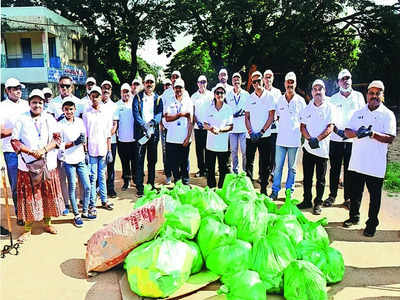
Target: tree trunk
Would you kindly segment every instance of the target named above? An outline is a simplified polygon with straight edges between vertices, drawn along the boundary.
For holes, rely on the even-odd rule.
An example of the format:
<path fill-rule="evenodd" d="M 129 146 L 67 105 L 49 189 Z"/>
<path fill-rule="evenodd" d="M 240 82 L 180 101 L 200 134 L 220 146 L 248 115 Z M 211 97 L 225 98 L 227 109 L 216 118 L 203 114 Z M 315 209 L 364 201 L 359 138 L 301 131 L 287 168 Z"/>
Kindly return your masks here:
<path fill-rule="evenodd" d="M 131 40 L 131 69 L 130 76 L 129 80 L 131 81 L 134 79 L 135 79 L 138 69 L 137 56 L 138 45 L 138 41 L 137 40 L 133 40 L 132 42 Z"/>

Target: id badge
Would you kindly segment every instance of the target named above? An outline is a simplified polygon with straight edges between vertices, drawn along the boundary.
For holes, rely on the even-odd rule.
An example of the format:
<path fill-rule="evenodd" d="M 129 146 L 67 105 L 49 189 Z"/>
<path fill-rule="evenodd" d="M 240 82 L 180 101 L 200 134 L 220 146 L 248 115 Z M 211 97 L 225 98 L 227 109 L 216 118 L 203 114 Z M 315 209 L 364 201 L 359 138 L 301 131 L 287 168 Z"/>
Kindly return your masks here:
<path fill-rule="evenodd" d="M 181 122 L 179 120 L 177 123 L 177 126 L 180 126 L 181 124 Z"/>

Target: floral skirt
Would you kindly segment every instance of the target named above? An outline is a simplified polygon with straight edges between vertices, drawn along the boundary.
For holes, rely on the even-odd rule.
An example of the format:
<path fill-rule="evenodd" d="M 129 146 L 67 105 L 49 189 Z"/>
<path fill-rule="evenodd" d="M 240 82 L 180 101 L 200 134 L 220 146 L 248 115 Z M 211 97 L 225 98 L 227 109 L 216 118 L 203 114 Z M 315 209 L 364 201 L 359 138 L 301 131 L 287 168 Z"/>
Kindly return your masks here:
<path fill-rule="evenodd" d="M 65 208 L 65 206 L 63 198 L 57 169 L 49 171 L 50 175 L 50 179 L 45 180 L 32 188 L 31 179 L 30 181 L 29 173 L 24 171 L 18 170 L 17 183 L 17 209 L 18 219 L 21 219 L 28 223 L 35 221 L 40 221 L 47 217 L 57 217 L 61 215 Z"/>

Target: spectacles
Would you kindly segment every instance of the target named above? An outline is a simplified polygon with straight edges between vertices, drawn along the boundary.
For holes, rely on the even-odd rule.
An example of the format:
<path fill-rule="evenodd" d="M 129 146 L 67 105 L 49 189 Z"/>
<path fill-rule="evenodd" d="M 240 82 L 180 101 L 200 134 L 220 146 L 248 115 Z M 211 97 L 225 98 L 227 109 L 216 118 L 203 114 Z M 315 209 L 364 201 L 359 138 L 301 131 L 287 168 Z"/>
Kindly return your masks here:
<path fill-rule="evenodd" d="M 223 95 L 226 93 L 222 91 L 217 91 L 216 90 L 215 95 Z"/>
<path fill-rule="evenodd" d="M 369 92 L 367 94 L 372 97 L 377 96 L 375 97 L 379 97 L 383 94 L 382 93 L 381 91 L 375 93 L 371 91 L 367 91 Z"/>
<path fill-rule="evenodd" d="M 68 89 L 72 86 L 70 84 L 60 84 L 61 89 L 62 88 L 66 88 Z"/>
<path fill-rule="evenodd" d="M 350 79 L 352 77 L 346 76 L 345 76 L 341 78 L 341 81 L 346 81 Z"/>
<path fill-rule="evenodd" d="M 174 75 L 171 76 L 172 79 L 176 79 L 180 77 L 179 76 L 174 74 Z"/>
<path fill-rule="evenodd" d="M 182 89 L 182 87 L 180 86 L 176 86 L 173 88 L 178 89 Z"/>
<path fill-rule="evenodd" d="M 149 80 L 144 83 L 146 84 L 153 84 L 153 81 L 151 80 Z"/>
<path fill-rule="evenodd" d="M 200 80 L 202 81 L 198 81 L 198 83 L 202 84 L 206 84 L 208 82 L 204 80 Z"/>
<path fill-rule="evenodd" d="M 21 86 L 18 86 L 14 87 L 10 87 L 10 90 L 12 88 L 16 90 L 22 90 L 22 87 Z"/>
<path fill-rule="evenodd" d="M 261 83 L 261 79 L 254 79 L 256 80 L 252 80 L 252 84 L 256 84 L 256 83 L 260 84 Z"/>
<path fill-rule="evenodd" d="M 88 82 L 87 85 L 89 86 L 93 86 L 95 84 L 92 82 Z"/>
<path fill-rule="evenodd" d="M 136 82 L 132 84 L 135 86 L 140 86 L 140 83 Z"/>
<path fill-rule="evenodd" d="M 111 87 L 109 87 L 103 86 L 102 89 L 107 90 L 111 90 Z"/>

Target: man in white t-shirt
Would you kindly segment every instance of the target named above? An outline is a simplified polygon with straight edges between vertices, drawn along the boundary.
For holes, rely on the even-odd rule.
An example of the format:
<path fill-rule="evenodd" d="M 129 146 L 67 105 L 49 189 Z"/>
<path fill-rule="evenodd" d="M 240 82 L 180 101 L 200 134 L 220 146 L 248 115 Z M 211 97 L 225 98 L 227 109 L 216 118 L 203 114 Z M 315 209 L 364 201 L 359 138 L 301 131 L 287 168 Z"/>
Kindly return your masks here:
<path fill-rule="evenodd" d="M 43 111 L 46 112 L 47 112 L 48 107 L 51 102 L 53 98 L 53 93 L 51 89 L 47 87 L 46 87 L 42 89 L 42 91 L 44 95 L 45 99 L 44 100 L 44 104 Z"/>
<path fill-rule="evenodd" d="M 350 194 L 350 218 L 344 222 L 343 226 L 348 227 L 358 224 L 360 219 L 360 213 L 359 211 L 363 194 L 364 186 L 366 184 L 369 194 L 369 206 L 368 219 L 363 234 L 368 237 L 373 237 L 376 232 L 376 228 L 379 223 L 378 216 L 381 202 L 382 188 L 386 170 L 388 144 L 392 143 L 396 135 L 396 119 L 394 113 L 383 104 L 384 94 L 384 85 L 382 81 L 378 80 L 374 80 L 368 85 L 367 100 L 367 105 L 354 113 L 346 127 L 345 134 L 348 138 L 354 138 L 349 166 Z"/>
<path fill-rule="evenodd" d="M 353 139 L 348 139 L 344 134 L 344 130 L 354 112 L 365 106 L 365 101 L 362 93 L 352 90 L 352 81 L 351 74 L 346 68 L 338 74 L 338 83 L 340 90 L 330 98 L 330 102 L 335 106 L 337 114 L 336 115 L 334 131 L 331 135 L 329 160 L 330 158 L 330 170 L 329 175 L 330 179 L 329 183 L 330 193 L 328 198 L 324 201 L 323 206 L 330 207 L 335 202 L 338 188 L 342 165 L 344 162 L 344 176 L 343 180 L 344 186 L 344 203 L 348 208 L 350 205 L 350 192 L 351 188 L 348 180 L 348 166 L 350 159 Z"/>
<path fill-rule="evenodd" d="M 183 184 L 189 184 L 189 154 L 192 130 L 193 128 L 193 104 L 190 98 L 183 97 L 184 87 L 185 87 L 183 79 L 177 79 L 174 85 L 175 97 L 175 101 L 170 103 L 166 111 L 165 118 L 168 123 L 168 130 L 166 140 L 166 146 L 168 155 L 169 165 L 173 174 L 175 183 L 181 179 Z"/>
<path fill-rule="evenodd" d="M 134 136 L 134 120 L 132 110 L 133 99 L 131 93 L 131 87 L 125 82 L 121 87 L 121 100 L 117 101 L 118 129 L 117 133 L 118 137 L 118 153 L 121 161 L 122 169 L 122 176 L 124 183 L 122 187 L 122 191 L 128 190 L 130 181 L 131 179 L 135 184 L 136 170 L 137 148 Z"/>
<path fill-rule="evenodd" d="M 213 97 L 213 93 L 207 89 L 207 79 L 205 75 L 200 75 L 197 80 L 198 90 L 190 97 L 194 105 L 194 130 L 196 150 L 196 154 L 198 167 L 198 171 L 195 175 L 195 177 L 202 177 L 206 176 L 207 169 L 205 162 L 206 146 L 207 132 L 203 126 L 207 111 L 212 104 Z"/>
<path fill-rule="evenodd" d="M 216 87 L 218 84 L 222 84 L 226 90 L 227 93 L 231 91 L 233 88 L 233 86 L 228 84 L 228 73 L 226 69 L 225 68 L 221 68 L 223 69 L 220 69 L 218 76 L 219 83 L 214 87 L 213 87 L 211 91 L 214 92 Z"/>
<path fill-rule="evenodd" d="M 311 91 L 313 98 L 307 106 L 300 112 L 300 129 L 305 141 L 303 145 L 303 172 L 304 178 L 303 182 L 304 190 L 304 195 L 303 202 L 297 206 L 299 209 L 312 208 L 312 186 L 314 174 L 314 169 L 316 169 L 316 197 L 314 200 L 313 214 L 317 215 L 321 215 L 321 209 L 322 199 L 325 187 L 325 178 L 327 167 L 327 163 L 329 156 L 329 136 L 333 130 L 334 124 L 334 108 L 325 95 L 325 85 L 322 80 L 318 79 L 313 82 Z"/>
<path fill-rule="evenodd" d="M 290 189 L 293 193 L 295 180 L 298 149 L 301 145 L 300 118 L 300 113 L 306 106 L 305 100 L 295 92 L 296 86 L 296 77 L 294 73 L 290 72 L 285 77 L 285 81 L 284 85 L 286 90 L 285 94 L 280 96 L 277 102 L 275 113 L 278 119 L 279 124 L 276 142 L 275 163 L 275 170 L 273 179 L 272 192 L 270 196 L 274 201 L 278 198 L 278 194 L 281 188 L 281 181 L 283 168 L 286 158 L 286 154 L 288 157 L 288 173 L 286 181 L 286 189 Z"/>
<path fill-rule="evenodd" d="M 251 76 L 254 91 L 248 99 L 245 109 L 245 121 L 247 132 L 248 132 L 246 142 L 246 173 L 253 181 L 253 167 L 255 155 L 258 148 L 259 158 L 259 168 L 261 172 L 260 184 L 261 186 L 260 192 L 266 195 L 267 191 L 268 179 L 271 173 L 272 167 L 271 163 L 269 159 L 272 146 L 270 137 L 271 133 L 270 127 L 274 120 L 275 108 L 275 103 L 272 96 L 267 92 L 263 86 L 262 75 L 259 71 L 254 71 Z"/>
<path fill-rule="evenodd" d="M 245 173 L 246 169 L 246 131 L 247 133 L 245 122 L 245 108 L 249 97 L 249 93 L 241 88 L 242 80 L 240 73 L 233 73 L 232 80 L 233 90 L 227 93 L 226 98 L 227 104 L 230 105 L 233 111 L 233 128 L 229 135 L 229 139 L 232 158 L 232 169 L 234 173 L 238 174 L 239 165 L 238 158 L 239 146 L 240 146 L 242 161 L 242 169 Z"/>
<path fill-rule="evenodd" d="M 86 91 L 86 97 L 85 95 L 82 99 L 81 97 L 81 102 L 83 106 L 83 111 L 82 113 L 89 107 L 91 106 L 91 101 L 89 95 L 90 91 L 93 86 L 97 85 L 96 79 L 93 77 L 88 77 L 85 83 Z"/>

